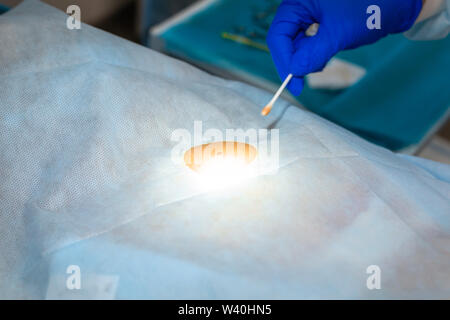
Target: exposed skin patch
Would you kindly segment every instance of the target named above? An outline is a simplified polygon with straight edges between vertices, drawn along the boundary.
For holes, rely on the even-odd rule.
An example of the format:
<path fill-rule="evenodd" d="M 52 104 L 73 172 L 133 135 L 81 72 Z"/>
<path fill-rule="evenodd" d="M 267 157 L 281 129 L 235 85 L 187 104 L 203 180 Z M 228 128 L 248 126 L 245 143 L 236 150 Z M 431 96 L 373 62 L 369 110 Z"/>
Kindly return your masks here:
<path fill-rule="evenodd" d="M 184 162 L 189 168 L 195 171 L 200 170 L 203 165 L 218 157 L 229 157 L 241 160 L 248 164 L 255 160 L 257 153 L 257 149 L 249 144 L 231 141 L 223 141 L 221 142 L 217 142 L 205 144 L 193 147 L 184 153 Z"/>

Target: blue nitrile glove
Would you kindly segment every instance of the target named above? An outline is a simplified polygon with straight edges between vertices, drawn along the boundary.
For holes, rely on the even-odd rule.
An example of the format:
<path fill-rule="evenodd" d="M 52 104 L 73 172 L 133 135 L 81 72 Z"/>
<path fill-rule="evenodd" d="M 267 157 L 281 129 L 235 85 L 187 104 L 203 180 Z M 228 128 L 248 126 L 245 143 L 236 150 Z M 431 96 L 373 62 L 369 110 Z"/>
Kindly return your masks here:
<path fill-rule="evenodd" d="M 299 95 L 304 87 L 304 75 L 322 70 L 330 59 L 341 50 L 351 49 L 367 44 L 373 43 L 389 34 L 403 32 L 412 27 L 422 8 L 422 0 L 284 0 L 279 7 L 268 34 L 267 42 L 280 77 L 283 81 L 290 72 L 294 77 L 287 88 L 295 95 Z M 381 15 L 381 29 L 369 29 L 366 22 L 373 14 L 368 12 L 368 8 L 373 5 L 379 6 Z M 305 36 L 305 32 L 312 23 L 320 23 L 319 32 L 315 36 L 309 37 Z"/>

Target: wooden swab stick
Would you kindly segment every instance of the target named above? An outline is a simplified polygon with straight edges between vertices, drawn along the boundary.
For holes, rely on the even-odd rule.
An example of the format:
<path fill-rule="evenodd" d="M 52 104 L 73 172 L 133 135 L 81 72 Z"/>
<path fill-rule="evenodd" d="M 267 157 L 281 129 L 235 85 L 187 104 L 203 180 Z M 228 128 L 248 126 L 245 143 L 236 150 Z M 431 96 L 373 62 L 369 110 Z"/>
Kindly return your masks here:
<path fill-rule="evenodd" d="M 264 116 L 268 115 L 270 113 L 274 103 L 275 103 L 293 76 L 292 74 L 289 74 L 286 78 L 283 83 L 278 90 L 271 100 L 263 109 L 261 113 Z"/>

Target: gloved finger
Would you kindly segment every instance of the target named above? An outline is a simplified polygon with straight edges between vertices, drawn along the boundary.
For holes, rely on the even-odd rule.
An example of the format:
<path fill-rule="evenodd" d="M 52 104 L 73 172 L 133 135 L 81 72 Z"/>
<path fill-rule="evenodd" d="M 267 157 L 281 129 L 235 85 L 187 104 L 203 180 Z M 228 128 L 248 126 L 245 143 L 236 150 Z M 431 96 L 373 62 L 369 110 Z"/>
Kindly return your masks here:
<path fill-rule="evenodd" d="M 304 77 L 296 77 L 294 76 L 289 83 L 287 87 L 287 89 L 295 96 L 299 96 L 302 91 L 304 87 Z M 299 44 L 303 38 L 307 37 L 306 36 L 305 32 L 300 32 L 297 36 L 293 42 L 294 50 L 295 52 L 298 48 Z M 288 69 L 286 72 L 286 77 L 290 72 Z"/>
<path fill-rule="evenodd" d="M 287 87 L 287 88 L 294 96 L 298 96 L 302 92 L 304 85 L 304 81 L 303 77 L 293 77 L 289 83 Z M 306 36 L 305 32 L 300 32 L 296 37 L 294 41 L 293 40 L 294 51 L 297 49 L 300 42 Z M 290 73 L 288 69 L 286 67 L 286 70 L 281 73 L 279 71 L 282 82 L 286 78 L 289 73 Z"/>
<path fill-rule="evenodd" d="M 287 87 L 287 89 L 295 96 L 299 96 L 302 91 L 304 87 L 304 77 L 293 77 L 289 83 Z"/>
<path fill-rule="evenodd" d="M 315 36 L 302 38 L 297 44 L 295 53 L 293 55 L 290 67 L 288 72 L 292 73 L 296 76 L 304 76 L 310 73 L 320 71 L 325 67 L 328 62 L 338 51 L 337 45 L 332 36 L 325 26 L 321 26 Z"/>
<path fill-rule="evenodd" d="M 297 1 L 283 1 L 279 7 L 269 30 L 266 40 L 281 79 L 283 79 L 288 75 L 289 67 L 294 51 L 295 53 L 294 43 L 295 39 L 301 34 L 314 22 L 311 13 Z"/>
<path fill-rule="evenodd" d="M 306 34 L 305 32 L 300 32 L 302 33 L 299 33 L 296 37 L 293 42 L 294 51 L 295 53 L 298 49 L 300 45 L 302 39 L 308 36 Z"/>

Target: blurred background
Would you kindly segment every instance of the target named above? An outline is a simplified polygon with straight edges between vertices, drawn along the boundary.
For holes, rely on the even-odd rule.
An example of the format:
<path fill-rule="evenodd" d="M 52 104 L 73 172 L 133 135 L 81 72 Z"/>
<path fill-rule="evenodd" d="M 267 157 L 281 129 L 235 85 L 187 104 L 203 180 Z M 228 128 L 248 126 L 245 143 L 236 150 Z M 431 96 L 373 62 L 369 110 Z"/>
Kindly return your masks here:
<path fill-rule="evenodd" d="M 450 91 L 445 76 L 450 73 L 448 61 L 449 39 L 430 42 L 411 42 L 399 34 L 367 48 L 342 53 L 337 57 L 364 70 L 364 77 L 346 87 L 336 89 L 308 86 L 299 98 L 285 96 L 290 100 L 352 131 L 366 139 L 391 150 L 415 155 L 450 164 L 450 123 L 448 119 L 450 103 L 448 92 L 437 98 L 436 92 Z M 67 0 L 41 0 L 64 11 L 69 5 L 76 4 L 81 8 L 81 21 L 121 37 L 187 61 L 211 73 L 227 78 L 243 81 L 272 91 L 280 83 L 265 44 L 265 35 L 278 5 L 281 0 Z M 414 67 L 428 72 L 422 76 L 424 83 L 435 82 L 431 87 L 417 81 L 411 81 L 415 76 L 409 73 L 412 60 L 416 61 L 418 56 L 423 65 Z M 22 0 L 0 0 L 0 13 L 19 4 Z M 385 82 L 384 86 L 373 91 L 373 83 Z M 362 98 L 373 93 L 373 97 Z M 360 109 L 362 104 L 367 109 Z M 424 88 L 422 92 L 416 88 Z"/>
<path fill-rule="evenodd" d="M 43 0 L 42 2 L 46 3 L 65 11 L 68 6 L 74 4 L 80 6 L 82 13 L 82 21 L 135 42 L 140 42 L 143 34 L 148 31 L 149 27 L 162 21 L 183 9 L 196 0 Z M 11 8 L 23 1 L 21 0 L 0 0 L 0 4 L 5 6 Z"/>

